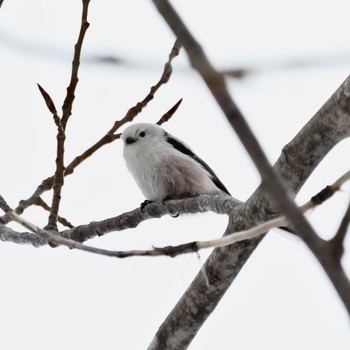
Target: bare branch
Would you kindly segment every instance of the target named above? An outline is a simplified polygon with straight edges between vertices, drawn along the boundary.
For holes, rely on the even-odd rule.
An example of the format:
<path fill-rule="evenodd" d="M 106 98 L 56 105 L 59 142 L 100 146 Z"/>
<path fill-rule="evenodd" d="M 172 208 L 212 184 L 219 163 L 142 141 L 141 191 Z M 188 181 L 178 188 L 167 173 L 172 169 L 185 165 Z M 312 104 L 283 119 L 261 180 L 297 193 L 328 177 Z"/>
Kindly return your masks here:
<path fill-rule="evenodd" d="M 51 209 L 49 205 L 40 197 L 39 196 L 35 204 L 36 205 L 41 207 L 45 210 L 49 212 L 51 211 Z M 58 214 L 57 221 L 59 222 L 63 225 L 69 228 L 73 228 L 75 226 L 65 218 L 59 215 Z"/>
<path fill-rule="evenodd" d="M 182 102 L 182 97 L 169 111 L 164 114 L 156 124 L 159 125 L 161 125 L 169 120 L 174 114 L 175 113 Z"/>
<path fill-rule="evenodd" d="M 175 246 L 168 246 L 162 248 L 158 247 L 151 250 L 138 250 L 113 252 L 116 257 L 147 256 L 159 256 L 164 255 L 174 257 L 181 254 L 196 252 L 202 249 L 224 247 L 245 240 L 255 238 L 265 233 L 274 228 L 278 228 L 289 225 L 289 221 L 284 215 L 261 224 L 251 229 L 230 233 L 221 238 L 205 241 L 195 241 Z M 345 182 L 350 180 L 350 170 L 332 185 L 325 188 L 332 189 L 331 194 L 321 200 L 316 202 L 313 200 L 317 195 L 313 197 L 298 209 L 304 213 L 320 205 L 336 193 Z M 224 207 L 227 215 L 238 204 L 237 201 L 224 203 L 231 197 L 224 196 L 222 199 L 220 196 L 208 196 L 213 198 L 214 202 L 221 203 Z M 68 236 L 81 241 L 86 240 L 86 235 L 84 238 L 75 233 Z M 170 206 L 168 214 L 175 214 L 171 207 L 172 202 L 176 205 L 182 202 L 182 201 L 170 201 Z M 127 212 L 118 218 L 119 222 L 123 221 L 124 225 L 129 221 L 125 216 Z M 141 210 L 128 213 L 133 216 L 143 214 Z M 192 204 L 197 199 L 208 199 L 207 195 L 193 198 Z M 151 207 L 158 203 L 153 203 L 146 207 L 146 213 L 148 208 L 155 209 Z M 205 210 L 211 210 L 215 207 L 206 207 Z M 159 215 L 159 205 L 156 211 Z M 72 232 L 77 231 L 73 228 Z M 109 228 L 113 225 L 107 225 Z M 215 209 L 218 209 L 216 204 Z M 101 230 L 98 234 L 101 235 Z M 324 190 L 319 192 L 321 194 Z M 81 229 L 80 234 L 83 232 Z"/>
<path fill-rule="evenodd" d="M 75 90 L 79 80 L 78 77 L 78 72 L 80 63 L 80 59 L 81 51 L 85 35 L 86 32 L 89 26 L 87 19 L 90 0 L 82 0 L 83 7 L 82 12 L 82 17 L 80 30 L 78 39 L 75 45 L 74 53 L 74 57 L 72 63 L 72 68 L 70 84 L 67 88 L 67 92 L 65 100 L 62 107 L 63 114 L 62 119 L 62 125 L 65 130 L 68 119 L 72 112 L 72 108 L 75 97 Z"/>
<path fill-rule="evenodd" d="M 115 252 L 103 249 L 87 246 L 73 240 L 58 236 L 56 233 L 54 234 L 47 230 L 41 229 L 35 225 L 21 217 L 13 211 L 9 212 L 10 217 L 11 216 L 12 220 L 20 224 L 35 233 L 43 239 L 54 246 L 62 245 L 67 247 L 71 249 L 75 249 L 96 254 L 114 257 L 122 257 L 119 252 Z"/>
<path fill-rule="evenodd" d="M 134 106 L 129 109 L 124 117 L 120 120 L 116 121 L 111 129 L 101 139 L 88 149 L 81 155 L 75 158 L 67 167 L 65 171 L 65 176 L 70 174 L 74 172 L 75 167 L 79 165 L 83 161 L 90 156 L 100 148 L 105 145 L 115 140 L 120 138 L 121 134 L 114 134 L 118 129 L 125 124 L 132 121 L 147 105 L 154 97 L 156 92 L 158 91 L 160 87 L 168 82 L 172 73 L 172 68 L 171 64 L 173 59 L 178 56 L 181 46 L 177 40 L 175 42 L 168 57 L 168 61 L 165 63 L 163 71 L 161 77 L 155 85 L 151 87 L 149 92 L 143 100 L 139 102 Z"/>
<path fill-rule="evenodd" d="M 24 219 L 19 216 L 10 209 L 9 215 L 11 216 L 13 220 L 39 235 L 43 239 L 42 244 L 44 244 L 48 242 L 56 246 L 61 245 L 67 246 L 67 247 L 107 256 L 121 258 L 140 256 L 156 257 L 157 256 L 167 256 L 174 257 L 181 254 L 197 252 L 201 249 L 226 246 L 240 241 L 254 238 L 265 233 L 273 228 L 288 224 L 288 220 L 284 217 L 274 219 L 260 225 L 252 229 L 228 235 L 222 238 L 206 241 L 196 241 L 174 246 L 169 246 L 147 250 L 115 251 L 111 251 L 92 247 L 80 244 L 80 242 L 67 238 L 62 235 L 53 234 L 47 230 L 43 230 Z M 305 211 L 312 207 L 311 201 L 303 206 L 302 210 Z M 76 236 L 76 234 L 70 234 L 69 237 Z M 2 197 L 0 197 L 0 205 L 2 202 Z M 29 237 L 32 243 L 33 243 L 31 235 Z M 139 210 L 138 208 L 138 213 L 143 213 Z M 35 241 L 38 247 L 38 242 Z M 136 211 L 132 213 L 135 215 Z"/>
<path fill-rule="evenodd" d="M 7 203 L 4 198 L 0 195 L 0 208 L 6 213 L 7 213 L 12 210 Z"/>
<path fill-rule="evenodd" d="M 47 244 L 47 241 L 32 233 L 26 232 L 18 232 L 2 224 L 0 224 L 0 240 L 4 242 L 9 242 L 17 244 L 30 245 L 37 247 L 37 248 Z"/>
<path fill-rule="evenodd" d="M 58 130 L 57 137 L 57 148 L 56 167 L 56 171 L 54 177 L 54 184 L 53 188 L 54 190 L 52 204 L 50 211 L 49 219 L 47 229 L 58 230 L 57 225 L 58 213 L 61 196 L 61 189 L 63 185 L 64 161 L 64 150 L 65 132 L 61 122 L 61 118 L 57 115 L 57 111 L 53 101 L 48 93 L 38 84 L 39 91 L 40 91 L 50 112 L 53 114 L 53 118 Z M 38 199 L 42 199 L 39 196 Z"/>
<path fill-rule="evenodd" d="M 206 195 L 202 196 L 183 200 L 170 201 L 165 204 L 155 202 L 146 207 L 143 213 L 139 208 L 131 212 L 123 214 L 115 218 L 107 219 L 100 222 L 96 222 L 61 232 L 59 235 L 53 235 L 47 230 L 43 230 L 28 222 L 12 212 L 11 208 L 7 207 L 10 216 L 23 225 L 39 235 L 44 240 L 37 242 L 29 233 L 24 233 L 29 241 L 19 240 L 20 234 L 14 231 L 5 230 L 3 226 L 0 226 L 0 239 L 22 243 L 28 243 L 38 246 L 45 244 L 49 241 L 53 245 L 63 245 L 73 248 L 107 256 L 120 258 L 140 256 L 146 256 L 150 257 L 161 256 L 167 256 L 174 257 L 181 254 L 197 252 L 202 249 L 223 247 L 246 240 L 255 238 L 266 233 L 273 228 L 277 228 L 288 225 L 290 221 L 285 217 L 279 217 L 263 223 L 251 229 L 231 233 L 221 238 L 205 241 L 195 241 L 174 246 L 158 247 L 148 250 L 112 251 L 76 244 L 98 235 L 100 236 L 108 232 L 120 230 L 137 226 L 140 222 L 153 217 L 159 217 L 166 214 L 198 212 L 210 210 L 219 213 L 224 213 L 229 214 L 235 208 L 239 207 L 240 203 L 229 196 L 217 195 L 215 196 Z M 331 195 L 324 197 L 323 201 L 314 201 L 315 196 L 309 201 L 299 208 L 303 213 L 321 204 L 335 193 L 345 181 L 350 180 L 350 170 L 331 186 L 325 188 L 334 188 Z M 0 205 L 5 202 L 0 195 Z M 6 239 L 4 235 L 7 234 Z"/>
<path fill-rule="evenodd" d="M 106 144 L 108 144 L 121 137 L 120 134 L 114 134 L 124 124 L 133 120 L 153 98 L 158 89 L 164 84 L 168 82 L 172 72 L 172 68 L 171 64 L 173 59 L 178 55 L 181 47 L 177 40 L 170 52 L 168 60 L 165 65 L 161 76 L 159 80 L 155 85 L 151 87 L 150 91 L 144 99 L 133 107 L 129 109 L 125 116 L 120 120 L 115 122 L 113 126 L 102 138 L 80 155 L 74 158 L 72 162 L 64 169 L 64 176 L 72 174 L 77 166 Z M 29 207 L 36 204 L 41 195 L 52 188 L 54 184 L 54 177 L 52 176 L 42 181 L 42 182 L 31 196 L 25 200 L 21 200 L 15 211 L 17 214 L 21 214 Z M 0 222 L 7 224 L 10 220 L 9 216 L 5 215 L 0 218 Z"/>
<path fill-rule="evenodd" d="M 202 48 L 192 35 L 184 23 L 175 10 L 167 0 L 152 0 L 156 7 L 185 49 L 193 67 L 201 76 L 228 120 L 236 132 L 242 143 L 253 161 L 261 176 L 262 182 L 271 197 L 278 206 L 281 212 L 285 214 L 304 240 L 309 242 L 313 249 L 318 249 L 318 245 L 314 245 L 314 240 L 317 236 L 311 226 L 299 211 L 295 203 L 291 200 L 281 179 L 276 173 L 269 163 L 265 154 L 242 114 L 228 92 L 223 75 L 216 71 L 207 58 Z"/>
<path fill-rule="evenodd" d="M 56 170 L 54 176 L 53 195 L 51 208 L 47 227 L 46 225 L 46 229 L 58 231 L 57 224 L 58 214 L 61 197 L 61 190 L 63 186 L 64 182 L 64 150 L 65 136 L 65 132 L 60 119 L 58 125 L 57 142 Z"/>
<path fill-rule="evenodd" d="M 79 80 L 78 77 L 78 73 L 80 62 L 80 56 L 85 34 L 90 24 L 87 22 L 88 8 L 90 0 L 82 0 L 83 5 L 82 8 L 82 16 L 80 32 L 77 42 L 75 46 L 70 83 L 67 89 L 67 94 L 62 108 L 63 112 L 62 118 L 58 117 L 56 108 L 49 94 L 38 84 L 39 89 L 45 101 L 47 106 L 53 115 L 58 130 L 57 137 L 57 144 L 56 167 L 55 175 L 53 177 L 53 195 L 51 208 L 47 226 L 45 227 L 49 230 L 53 230 L 58 231 L 57 224 L 60 201 L 61 201 L 61 192 L 64 182 L 64 155 L 65 131 L 68 120 L 71 114 L 73 104 L 75 96 L 75 90 Z"/>
<path fill-rule="evenodd" d="M 276 185 L 276 175 L 272 173 L 259 145 L 257 145 L 240 113 L 227 91 L 223 77 L 217 74 L 205 56 L 201 48 L 191 35 L 182 21 L 166 0 L 152 0 L 186 50 L 193 66 L 198 70 L 220 105 L 250 154 L 255 159 L 262 176 L 263 184 L 268 188 L 271 195 L 279 205 L 279 209 L 286 214 L 313 251 L 317 252 L 319 260 L 327 273 L 350 314 L 350 286 L 343 269 L 337 269 L 335 274 L 331 274 L 336 268 L 333 262 L 321 260 L 324 252 L 324 245 L 282 189 L 281 182 L 278 176 Z M 220 300 L 260 241 L 259 239 L 243 242 L 234 249 L 230 247 L 214 250 L 202 269 L 158 331 L 149 348 L 150 349 L 160 349 L 166 347 L 170 349 L 187 348 L 190 343 L 206 319 L 215 308 Z M 285 180 L 291 180 L 286 182 L 290 189 L 297 190 L 303 185 L 314 168 L 334 145 L 344 138 L 350 135 L 349 101 L 350 81 L 349 77 L 325 105 L 302 131 L 297 136 L 295 141 L 285 149 L 275 167 Z M 257 213 L 257 208 L 262 209 L 259 213 L 260 219 L 265 216 L 270 215 L 272 209 L 270 202 L 263 194 L 262 187 L 258 189 L 242 208 L 231 215 L 227 232 L 232 232 L 243 227 L 249 227 L 259 218 L 252 218 L 251 213 Z M 177 335 L 181 332 L 181 340 Z M 300 143 L 301 138 L 305 143 Z"/>
<path fill-rule="evenodd" d="M 334 237 L 328 242 L 331 246 L 330 250 L 331 249 L 336 259 L 340 260 L 344 253 L 344 240 L 348 231 L 350 220 L 350 201 L 349 204 L 345 213 L 342 220 L 338 230 Z"/>
<path fill-rule="evenodd" d="M 164 204 L 161 202 L 154 202 L 146 206 L 142 211 L 138 208 L 120 215 L 116 217 L 97 222 L 93 222 L 87 225 L 83 225 L 61 232 L 62 236 L 81 242 L 83 242 L 96 236 L 100 236 L 113 231 L 121 231 L 130 228 L 135 228 L 142 222 L 149 219 L 159 218 L 165 215 L 188 214 L 200 213 L 210 211 L 219 214 L 228 214 L 241 206 L 241 202 L 229 196 L 217 195 L 202 195 L 202 196 L 180 200 L 169 200 Z"/>
<path fill-rule="evenodd" d="M 161 202 L 154 202 L 149 205 L 142 211 L 138 208 L 115 217 L 106 219 L 101 221 L 91 222 L 90 224 L 78 226 L 71 229 L 62 231 L 58 233 L 61 236 L 79 242 L 84 242 L 89 239 L 115 231 L 121 231 L 130 228 L 135 228 L 142 222 L 149 219 L 159 218 L 165 215 L 188 214 L 200 213 L 210 211 L 219 214 L 228 214 L 241 206 L 241 202 L 229 196 L 217 195 L 202 195 L 202 196 L 180 200 L 168 200 L 165 205 Z M 18 233 L 12 231 L 3 226 L 4 235 L 0 237 L 4 241 L 8 241 L 12 242 L 18 240 Z M 28 242 L 24 239 L 18 243 L 25 244 L 31 244 L 37 247 L 46 243 L 46 240 L 40 244 L 36 241 L 33 244 L 33 237 L 27 234 Z"/>
<path fill-rule="evenodd" d="M 175 105 L 160 118 L 156 124 L 159 125 L 161 125 L 166 122 L 170 120 L 170 119 L 175 113 L 182 102 L 182 97 Z M 122 134 L 120 133 L 118 133 L 113 135 L 112 137 L 113 141 L 120 138 Z"/>
<path fill-rule="evenodd" d="M 173 249 L 170 247 L 168 248 L 154 249 L 150 251 L 145 251 L 141 250 L 137 251 L 112 251 L 93 247 L 81 244 L 81 243 L 71 239 L 61 236 L 57 235 L 57 233 L 54 234 L 48 230 L 42 229 L 21 217 L 9 208 L 8 214 L 12 220 L 20 224 L 31 231 L 37 234 L 41 238 L 48 243 L 54 246 L 58 246 L 61 245 L 66 246 L 71 249 L 76 249 L 100 255 L 119 258 L 123 258 L 133 256 L 152 256 L 167 255 L 172 256 Z M 0 235 L 2 239 L 2 233 L 3 225 L 0 225 Z M 191 251 L 187 249 L 183 249 L 183 253 Z M 1 196 L 0 201 L 1 205 L 3 201 Z M 232 202 L 231 198 L 229 197 L 230 201 Z M 187 246 L 187 244 L 183 247 Z"/>

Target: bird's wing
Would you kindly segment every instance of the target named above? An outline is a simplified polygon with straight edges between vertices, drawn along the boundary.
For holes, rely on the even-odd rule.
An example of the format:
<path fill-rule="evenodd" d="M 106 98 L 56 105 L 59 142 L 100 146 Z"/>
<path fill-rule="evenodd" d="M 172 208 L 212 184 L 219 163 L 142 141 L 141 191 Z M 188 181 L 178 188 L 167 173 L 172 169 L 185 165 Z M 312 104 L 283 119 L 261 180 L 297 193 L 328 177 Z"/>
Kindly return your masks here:
<path fill-rule="evenodd" d="M 211 179 L 216 186 L 221 190 L 229 195 L 230 195 L 229 191 L 227 189 L 224 185 L 219 179 L 211 168 L 200 158 L 194 153 L 193 154 L 192 150 L 181 141 L 173 136 L 169 134 L 166 134 L 165 137 L 166 141 L 170 144 L 177 150 L 182 153 L 190 157 L 199 163 L 210 175 Z"/>

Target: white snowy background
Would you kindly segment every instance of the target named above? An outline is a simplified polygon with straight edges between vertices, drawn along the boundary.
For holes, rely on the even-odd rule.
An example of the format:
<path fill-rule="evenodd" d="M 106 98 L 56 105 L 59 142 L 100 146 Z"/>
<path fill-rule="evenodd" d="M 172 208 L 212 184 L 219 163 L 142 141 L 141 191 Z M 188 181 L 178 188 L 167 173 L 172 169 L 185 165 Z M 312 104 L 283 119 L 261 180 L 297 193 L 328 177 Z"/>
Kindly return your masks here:
<path fill-rule="evenodd" d="M 172 258 L 134 258 L 119 260 L 61 248 L 21 246 L 9 243 L 0 243 L 1 280 L 0 297 L 0 348 L 5 349 L 146 349 L 160 325 L 197 273 L 210 252 Z M 205 1 L 176 1 L 176 7 L 217 68 L 226 69 L 241 67 L 251 69 L 251 74 L 240 80 L 227 80 L 232 93 L 272 162 L 278 158 L 281 150 L 334 92 L 350 73 L 349 1 L 294 0 L 290 1 L 265 0 Z M 51 96 L 58 108 L 62 104 L 70 78 L 72 54 L 80 26 L 81 0 L 5 0 L 0 12 L 0 86 L 1 154 L 0 192 L 13 208 L 22 199 L 29 197 L 43 179 L 53 174 L 55 167 L 56 127 L 35 84 L 39 82 Z M 331 284 L 307 248 L 296 239 L 272 231 L 257 249 L 215 311 L 204 325 L 191 345 L 190 349 L 350 349 L 349 319 Z M 91 0 L 89 15 L 90 27 L 87 31 L 73 112 L 67 128 L 66 163 L 70 161 L 106 133 L 116 119 L 122 118 L 128 109 L 143 98 L 158 79 L 174 41 L 174 37 L 149 0 Z M 245 201 L 259 184 L 259 176 L 235 135 L 199 77 L 189 67 L 186 55 L 184 51 L 174 62 L 174 73 L 169 83 L 163 87 L 137 121 L 154 122 L 180 98 L 184 100 L 175 116 L 163 127 L 188 143 L 215 171 L 234 197 Z M 100 150 L 76 169 L 74 174 L 66 178 L 60 213 L 77 225 L 118 215 L 137 207 L 144 198 L 124 166 L 121 141 L 117 141 Z M 173 219 L 167 217 L 142 223 L 137 229 L 113 233 L 91 240 L 89 244 L 113 250 L 145 248 L 219 237 L 226 227 L 226 217 L 207 213 Z M 298 197 L 298 202 L 302 203 L 349 169 L 350 141 L 338 145 L 314 172 Z M 349 199 L 350 186 L 346 185 L 341 193 L 307 217 L 323 237 L 331 237 L 337 228 Z M 41 226 L 47 223 L 47 214 L 37 207 L 25 211 L 24 217 Z M 349 236 L 343 264 L 350 274 Z M 100 57 L 116 57 L 120 63 L 103 63 Z M 51 202 L 50 194 L 44 194 L 45 201 Z"/>

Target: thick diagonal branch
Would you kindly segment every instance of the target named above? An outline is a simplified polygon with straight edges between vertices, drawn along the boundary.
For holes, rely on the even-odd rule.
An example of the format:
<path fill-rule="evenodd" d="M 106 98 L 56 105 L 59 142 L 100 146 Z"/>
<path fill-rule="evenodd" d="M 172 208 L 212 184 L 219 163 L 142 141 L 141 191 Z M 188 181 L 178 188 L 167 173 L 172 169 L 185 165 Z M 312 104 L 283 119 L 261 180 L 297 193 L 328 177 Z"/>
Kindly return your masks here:
<path fill-rule="evenodd" d="M 347 208 L 347 209 L 344 215 L 338 230 L 335 235 L 330 242 L 332 251 L 339 261 L 339 263 L 342 256 L 343 256 L 344 250 L 344 241 L 349 229 L 350 217 L 350 201 Z"/>
<path fill-rule="evenodd" d="M 227 248 L 216 249 L 209 258 L 201 271 L 160 328 L 152 342 L 149 349 L 159 349 L 165 346 L 170 349 L 186 348 L 190 343 L 206 319 L 214 309 L 260 240 L 258 239 L 237 245 L 234 250 Z M 261 173 L 264 184 L 268 189 L 281 210 L 286 214 L 302 236 L 316 254 L 322 251 L 321 241 L 314 238 L 317 237 L 308 224 L 300 215 L 284 192 L 280 185 L 280 180 L 269 169 L 266 159 L 257 145 L 240 114 L 227 91 L 222 77 L 218 76 L 205 56 L 201 48 L 191 35 L 182 21 L 166 0 L 162 1 L 153 0 L 158 9 L 182 44 L 189 55 L 192 64 L 202 76 L 211 91 L 240 137 Z M 293 144 L 288 145 L 274 168 L 285 179 L 290 180 L 288 187 L 294 191 L 298 191 L 316 166 L 335 144 L 350 134 L 349 100 L 350 96 L 349 92 L 350 80 L 348 79 L 313 119 L 299 134 Z M 260 187 L 252 198 L 239 210 L 231 216 L 228 232 L 250 227 L 257 220 L 263 220 L 273 209 Z M 344 271 L 339 268 L 338 277 L 332 277 L 332 267 L 321 261 L 344 303 L 350 312 L 349 287 L 349 282 L 344 276 Z M 294 163 L 293 157 L 298 158 L 298 164 L 293 168 Z M 209 275 L 210 286 L 206 284 Z M 305 144 L 308 148 L 305 153 Z M 270 179 L 277 183 L 271 183 Z"/>

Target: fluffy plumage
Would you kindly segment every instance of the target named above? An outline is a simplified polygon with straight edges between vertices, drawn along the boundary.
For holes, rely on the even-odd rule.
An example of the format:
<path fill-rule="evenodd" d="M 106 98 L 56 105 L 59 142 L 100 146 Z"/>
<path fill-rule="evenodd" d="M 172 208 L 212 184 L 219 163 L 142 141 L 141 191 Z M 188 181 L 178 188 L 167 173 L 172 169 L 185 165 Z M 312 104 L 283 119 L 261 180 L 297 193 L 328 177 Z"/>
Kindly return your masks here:
<path fill-rule="evenodd" d="M 160 127 L 154 124 L 138 123 L 129 127 L 123 132 L 122 137 L 124 145 L 124 151 L 123 153 L 126 164 L 144 195 L 150 201 L 193 197 L 204 194 L 216 194 L 229 193 L 210 167 L 201 159 L 183 142 L 168 133 Z"/>

